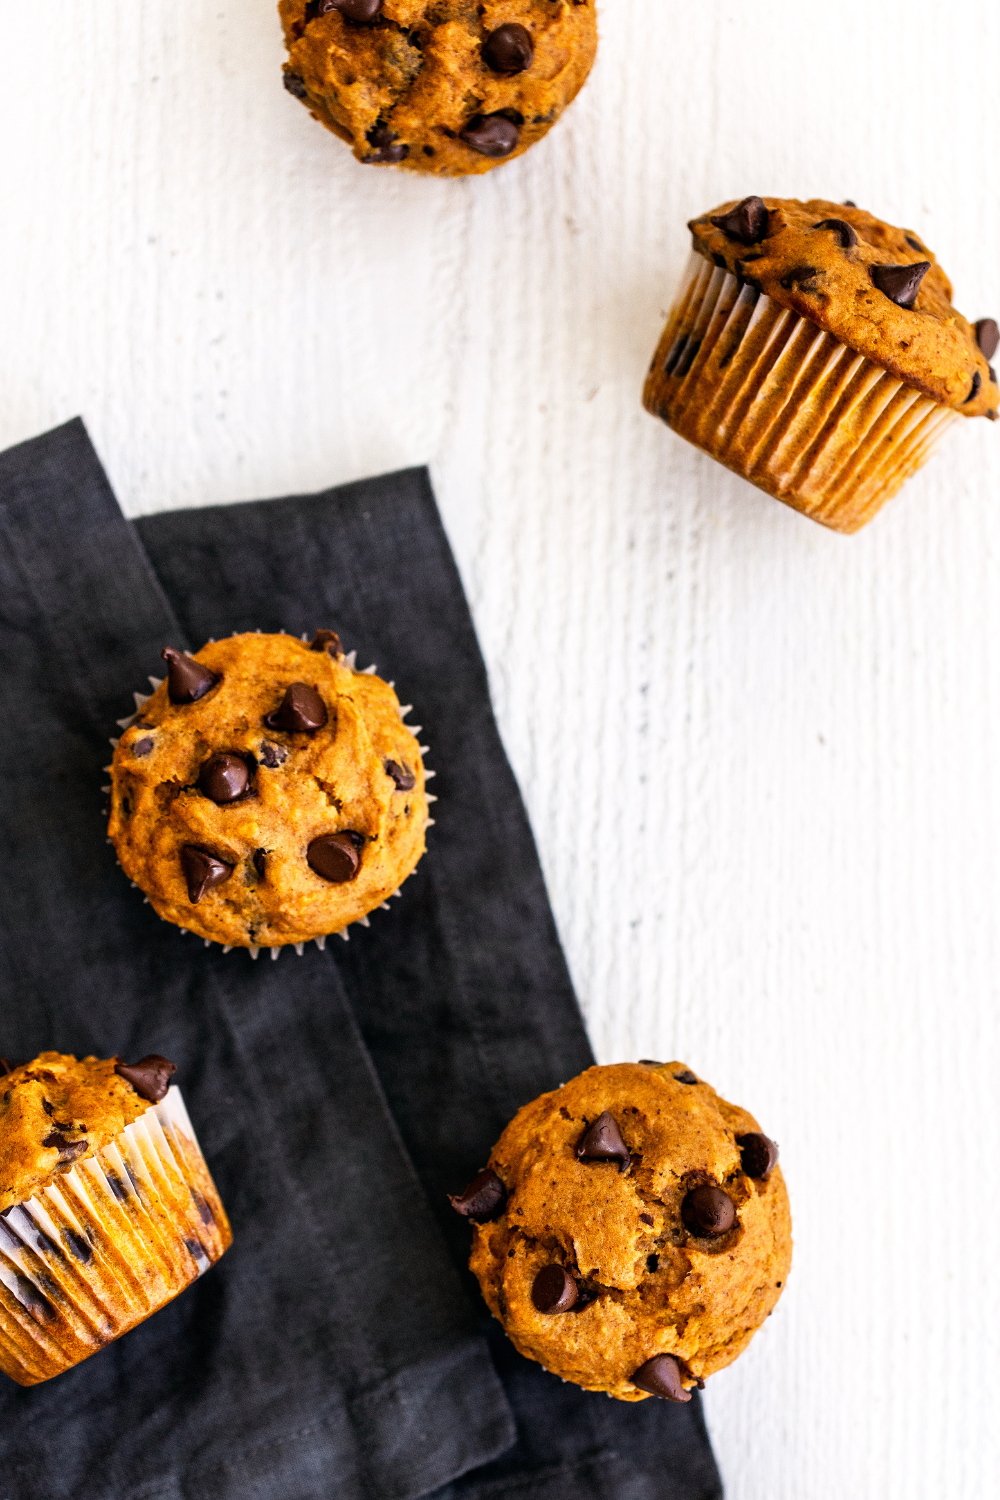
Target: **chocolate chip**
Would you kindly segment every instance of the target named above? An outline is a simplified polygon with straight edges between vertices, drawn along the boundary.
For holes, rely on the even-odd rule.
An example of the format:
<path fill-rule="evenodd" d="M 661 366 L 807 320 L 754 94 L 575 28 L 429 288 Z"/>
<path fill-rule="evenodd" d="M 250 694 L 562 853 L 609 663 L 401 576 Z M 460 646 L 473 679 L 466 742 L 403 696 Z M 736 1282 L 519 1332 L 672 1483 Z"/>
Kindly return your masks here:
<path fill-rule="evenodd" d="M 370 23 L 379 15 L 382 5 L 382 0 L 326 0 L 326 8 L 339 10 L 346 19 L 361 24 Z"/>
<path fill-rule="evenodd" d="M 208 1226 L 212 1225 L 215 1221 L 213 1212 L 210 1206 L 204 1197 L 192 1187 L 190 1190 L 192 1199 L 204 1224 Z"/>
<path fill-rule="evenodd" d="M 84 1264 L 89 1264 L 93 1257 L 93 1249 L 87 1240 L 81 1235 L 70 1229 L 62 1229 L 62 1240 L 76 1260 Z"/>
<path fill-rule="evenodd" d="M 149 736 L 145 736 L 133 744 L 132 749 L 132 754 L 139 759 L 148 756 L 152 751 L 154 744 L 153 738 Z"/>
<path fill-rule="evenodd" d="M 462 1193 L 456 1196 L 448 1195 L 452 1207 L 462 1216 L 479 1223 L 487 1222 L 499 1216 L 506 1202 L 506 1190 L 502 1181 L 492 1169 L 486 1168 L 473 1179 Z"/>
<path fill-rule="evenodd" d="M 979 392 L 981 387 L 981 375 L 978 370 L 973 373 L 972 382 L 970 393 L 963 404 L 968 404 L 975 399 Z"/>
<path fill-rule="evenodd" d="M 918 253 L 923 254 L 927 253 L 925 248 L 917 238 L 907 233 L 904 237 L 907 243 L 912 249 Z"/>
<path fill-rule="evenodd" d="M 789 290 L 796 286 L 810 281 L 819 274 L 818 268 L 808 265 L 800 265 L 787 273 L 781 280 L 782 287 Z"/>
<path fill-rule="evenodd" d="M 399 143 L 397 134 L 383 123 L 374 127 L 368 132 L 367 140 L 376 149 L 366 155 L 363 159 L 366 164 L 388 164 L 397 163 L 405 159 L 409 153 L 409 146 L 404 143 Z"/>
<path fill-rule="evenodd" d="M 988 361 L 992 358 L 1000 344 L 1000 330 L 996 321 L 992 318 L 984 318 L 977 321 L 975 325 L 975 331 L 978 347 Z"/>
<path fill-rule="evenodd" d="M 681 1216 L 689 1232 L 698 1237 L 717 1238 L 727 1233 L 736 1221 L 735 1207 L 727 1194 L 720 1188 L 711 1184 L 701 1184 L 688 1193 L 682 1203 Z"/>
<path fill-rule="evenodd" d="M 538 1311 L 545 1314 L 554 1314 L 569 1311 L 578 1301 L 578 1289 L 572 1277 L 560 1265 L 552 1264 L 541 1269 L 535 1277 L 532 1288 L 532 1301 Z"/>
<path fill-rule="evenodd" d="M 483 59 L 491 69 L 499 73 L 514 74 L 528 70 L 533 60 L 534 48 L 531 36 L 525 27 L 516 23 L 508 23 L 500 26 L 489 34 L 482 48 Z"/>
<path fill-rule="evenodd" d="M 664 1064 L 658 1061 L 649 1059 L 640 1059 L 638 1065 L 656 1068 L 660 1067 Z"/>
<path fill-rule="evenodd" d="M 645 1362 L 631 1377 L 631 1381 L 637 1388 L 654 1396 L 674 1402 L 682 1404 L 691 1400 L 691 1392 L 683 1388 L 681 1370 L 678 1360 L 671 1355 L 659 1354 Z"/>
<path fill-rule="evenodd" d="M 222 752 L 210 757 L 202 766 L 197 785 L 200 791 L 216 804 L 222 805 L 234 802 L 246 792 L 250 782 L 249 770 L 244 759 L 234 754 Z"/>
<path fill-rule="evenodd" d="M 128 1191 L 118 1174 L 109 1169 L 105 1169 L 105 1176 L 109 1186 L 114 1196 L 121 1202 L 125 1202 L 128 1197 Z"/>
<path fill-rule="evenodd" d="M 699 1081 L 697 1077 L 689 1070 L 685 1070 L 677 1074 L 673 1075 L 676 1081 L 686 1085 L 696 1085 Z"/>
<path fill-rule="evenodd" d="M 920 285 L 930 266 L 929 260 L 908 265 L 871 265 L 870 276 L 874 286 L 897 305 L 908 310 L 913 308 Z"/>
<path fill-rule="evenodd" d="M 519 145 L 519 128 L 502 114 L 479 115 L 473 117 L 460 133 L 460 138 L 473 149 L 487 157 L 502 158 L 510 154 Z"/>
<path fill-rule="evenodd" d="M 639 1220 L 649 1226 L 653 1226 L 655 1222 L 653 1217 L 645 1213 L 641 1213 L 639 1216 Z"/>
<path fill-rule="evenodd" d="M 285 762 L 288 756 L 288 752 L 286 748 L 264 741 L 260 748 L 260 761 L 266 768 L 277 768 Z"/>
<path fill-rule="evenodd" d="M 344 883 L 354 879 L 360 863 L 357 840 L 360 836 L 348 831 L 322 835 L 311 841 L 307 850 L 307 861 L 311 869 L 322 878 L 332 883 Z"/>
<path fill-rule="evenodd" d="M 168 664 L 168 694 L 170 702 L 176 705 L 189 704 L 200 700 L 221 680 L 220 676 L 183 653 L 169 647 L 163 649 L 161 656 Z"/>
<path fill-rule="evenodd" d="M 43 1146 L 50 1149 L 59 1149 L 59 1163 L 66 1163 L 75 1161 L 88 1149 L 89 1143 L 87 1139 L 72 1140 L 58 1131 L 52 1131 L 43 1141 Z"/>
<path fill-rule="evenodd" d="M 315 688 L 302 682 L 294 682 L 286 689 L 281 705 L 265 717 L 263 723 L 269 728 L 292 733 L 299 732 L 314 732 L 326 725 L 328 721 L 328 712 L 325 704 Z"/>
<path fill-rule="evenodd" d="M 303 77 L 287 69 L 283 71 L 283 84 L 285 89 L 296 98 L 303 100 L 307 97 L 307 90 Z"/>
<path fill-rule="evenodd" d="M 745 1174 L 754 1179 L 766 1180 L 778 1161 L 778 1145 L 761 1132 L 750 1132 L 736 1136 L 736 1144 L 740 1148 L 742 1169 Z"/>
<path fill-rule="evenodd" d="M 252 863 L 259 877 L 263 879 L 265 875 L 266 865 L 266 851 L 262 848 L 258 848 L 254 853 L 252 857 Z"/>
<path fill-rule="evenodd" d="M 622 1171 L 627 1170 L 631 1158 L 614 1117 L 606 1110 L 588 1127 L 579 1140 L 575 1149 L 577 1158 L 583 1161 L 616 1161 Z"/>
<path fill-rule="evenodd" d="M 416 785 L 416 777 L 411 771 L 392 759 L 384 761 L 384 769 L 394 782 L 397 790 L 406 791 L 410 790 Z"/>
<path fill-rule="evenodd" d="M 194 845 L 184 845 L 181 850 L 181 865 L 187 885 L 189 898 L 192 904 L 197 904 L 206 891 L 225 882 L 232 875 L 233 865 L 220 859 L 209 851 Z"/>
<path fill-rule="evenodd" d="M 338 657 L 343 654 L 339 636 L 336 632 L 326 629 L 316 630 L 315 636 L 310 646 L 311 650 L 317 652 L 326 651 L 334 657 Z"/>
<path fill-rule="evenodd" d="M 128 1082 L 140 1097 L 150 1102 L 159 1102 L 166 1094 L 170 1085 L 170 1078 L 176 1071 L 176 1065 L 161 1055 L 149 1054 L 133 1065 L 116 1063 L 115 1072 Z"/>
<path fill-rule="evenodd" d="M 853 227 L 846 220 L 831 218 L 818 222 L 813 226 L 813 230 L 828 230 L 837 233 L 843 248 L 851 248 L 858 244 L 858 236 Z"/>
<path fill-rule="evenodd" d="M 27 1277 L 17 1274 L 15 1295 L 19 1301 L 39 1323 L 52 1322 L 57 1316 L 56 1310 Z"/>
<path fill-rule="evenodd" d="M 721 230 L 728 237 L 746 245 L 756 244 L 765 237 L 768 225 L 768 211 L 761 198 L 753 195 L 744 199 L 725 215 L 710 217 L 710 223 Z"/>
<path fill-rule="evenodd" d="M 843 200 L 843 206 L 857 207 L 857 203 L 853 200 Z"/>

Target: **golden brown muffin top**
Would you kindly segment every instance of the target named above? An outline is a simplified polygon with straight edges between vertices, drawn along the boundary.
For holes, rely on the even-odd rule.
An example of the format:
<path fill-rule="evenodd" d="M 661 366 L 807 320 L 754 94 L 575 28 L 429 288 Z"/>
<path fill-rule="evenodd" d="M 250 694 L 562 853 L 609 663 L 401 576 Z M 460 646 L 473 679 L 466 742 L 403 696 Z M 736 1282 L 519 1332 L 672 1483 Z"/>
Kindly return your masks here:
<path fill-rule="evenodd" d="M 350 666 L 333 631 L 320 631 L 310 644 L 289 635 L 246 633 L 208 644 L 192 657 L 168 648 L 169 673 L 122 735 L 112 758 L 110 835 L 124 872 L 144 891 L 157 914 L 210 941 L 249 948 L 297 943 L 342 930 L 384 902 L 411 872 L 423 852 L 428 808 L 420 746 L 402 718 L 399 702 L 389 683 Z"/>
<path fill-rule="evenodd" d="M 522 153 L 545 134 L 585 82 L 597 51 L 596 0 L 382 0 L 280 0 L 279 9 L 289 54 L 284 83 L 324 125 L 352 146 L 356 159 L 374 165 L 399 165 L 405 170 L 448 176 L 482 173 Z M 462 134 L 469 131 L 486 149 L 476 149 Z"/>
<path fill-rule="evenodd" d="M 852 204 L 753 197 L 725 204 L 689 222 L 695 250 L 817 326 L 928 397 L 967 416 L 997 417 L 1000 389 L 988 361 L 997 345 L 987 332 L 981 349 L 974 326 L 951 305 L 952 285 L 932 253 L 912 231 L 896 228 Z"/>
<path fill-rule="evenodd" d="M 728 1103 L 680 1062 L 597 1066 L 521 1109 L 492 1152 L 488 1168 L 502 1184 L 507 1198 L 478 1213 L 471 1263 L 491 1310 L 521 1352 L 565 1379 L 628 1401 L 645 1398 L 632 1378 L 651 1358 L 670 1356 L 678 1382 L 684 1389 L 734 1360 L 778 1301 L 791 1261 L 791 1220 L 782 1174 L 761 1146 L 766 1140 L 752 1115 Z M 539 1308 L 539 1274 L 575 1288 L 575 1300 L 564 1311 Z M 721 1226 L 711 1221 L 712 1211 L 722 1212 Z"/>
<path fill-rule="evenodd" d="M 115 1071 L 121 1061 L 115 1057 L 104 1060 L 91 1056 L 81 1059 L 48 1050 L 0 1077 L 0 1212 L 18 1204 L 55 1181 L 75 1163 L 94 1155 L 149 1109 L 152 1100 L 142 1096 L 128 1079 Z M 140 1088 L 144 1077 L 139 1066 Z"/>

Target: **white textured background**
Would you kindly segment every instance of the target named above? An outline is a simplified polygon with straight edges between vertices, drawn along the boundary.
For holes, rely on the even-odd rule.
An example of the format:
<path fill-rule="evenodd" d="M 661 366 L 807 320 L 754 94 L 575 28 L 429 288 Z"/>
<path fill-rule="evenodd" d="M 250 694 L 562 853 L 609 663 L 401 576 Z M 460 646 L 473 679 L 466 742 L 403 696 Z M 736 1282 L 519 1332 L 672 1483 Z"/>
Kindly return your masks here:
<path fill-rule="evenodd" d="M 561 933 L 600 1059 L 678 1055 L 757 1115 L 780 1141 L 796 1218 L 797 1268 L 773 1320 L 737 1366 L 710 1381 L 706 1406 L 731 1500 L 986 1500 L 1000 1484 L 1000 1187 L 997 883 L 1000 840 L 1000 430 L 970 421 L 868 531 L 850 540 L 821 531 L 716 467 L 640 410 L 640 384 L 687 251 L 686 219 L 721 201 L 753 192 L 854 199 L 925 237 L 943 259 L 966 315 L 1000 314 L 1000 9 L 994 1 L 724 1 L 605 0 L 601 55 L 588 90 L 543 145 L 483 179 L 441 184 L 359 165 L 280 88 L 281 39 L 271 0 L 63 0 L 48 9 L 0 0 L 0 444 L 21 439 L 82 412 L 128 513 L 307 489 L 427 460 L 476 616 L 504 737 L 529 804 Z"/>

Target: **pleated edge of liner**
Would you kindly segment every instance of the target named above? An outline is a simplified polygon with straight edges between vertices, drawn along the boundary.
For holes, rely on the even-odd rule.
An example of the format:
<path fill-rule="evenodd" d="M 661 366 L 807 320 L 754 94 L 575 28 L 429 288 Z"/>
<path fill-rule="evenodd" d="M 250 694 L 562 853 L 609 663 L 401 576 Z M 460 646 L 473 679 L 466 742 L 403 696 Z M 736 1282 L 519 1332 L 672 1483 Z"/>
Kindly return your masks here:
<path fill-rule="evenodd" d="M 284 948 L 292 948 L 297 957 L 304 957 L 306 942 L 315 942 L 318 949 L 324 951 L 328 937 L 339 937 L 347 943 L 350 939 L 348 928 L 352 925 L 370 928 L 370 912 L 339 930 L 300 942 L 269 947 L 271 960 L 276 962 Z M 124 731 L 137 721 L 145 704 L 154 695 L 133 690 L 135 709 L 132 714 L 116 720 L 117 725 Z M 248 952 L 252 960 L 257 961 L 263 946 L 221 945 L 202 937 L 204 947 L 221 946 L 224 954 L 232 952 Z M 374 663 L 363 669 L 356 668 L 356 649 L 344 655 L 344 661 L 355 675 L 375 675 L 378 667 Z M 389 910 L 389 900 L 401 896 L 401 885 L 373 910 Z M 160 920 L 184 937 L 191 931 L 161 916 Z M 398 705 L 401 722 L 414 710 L 412 705 Z M 165 679 L 150 675 L 148 679 L 155 693 Z M 425 783 L 438 774 L 423 763 Z M 425 789 L 425 799 L 428 804 L 436 802 L 439 798 Z M 417 738 L 423 727 L 403 724 Z M 106 797 L 112 790 L 110 783 L 101 787 L 101 794 Z M 422 757 L 430 751 L 430 747 L 417 744 Z M 119 737 L 108 739 L 113 749 L 118 747 Z M 432 827 L 436 820 L 428 816 L 424 829 Z M 304 631 L 299 638 L 307 644 L 310 638 Z M 234 632 L 232 638 L 238 634 L 252 633 L 263 634 L 262 629 L 255 632 Z M 141 889 L 136 882 L 129 880 L 132 889 Z M 113 769 L 110 764 L 101 769 L 106 773 Z M 217 638 L 210 638 L 205 644 L 214 644 Z M 291 634 L 280 628 L 276 634 Z M 149 897 L 144 895 L 144 904 L 150 904 Z M 387 685 L 394 690 L 394 680 Z M 192 652 L 184 651 L 184 655 L 193 656 Z M 116 863 L 121 866 L 116 854 Z M 106 843 L 113 844 L 108 837 Z"/>

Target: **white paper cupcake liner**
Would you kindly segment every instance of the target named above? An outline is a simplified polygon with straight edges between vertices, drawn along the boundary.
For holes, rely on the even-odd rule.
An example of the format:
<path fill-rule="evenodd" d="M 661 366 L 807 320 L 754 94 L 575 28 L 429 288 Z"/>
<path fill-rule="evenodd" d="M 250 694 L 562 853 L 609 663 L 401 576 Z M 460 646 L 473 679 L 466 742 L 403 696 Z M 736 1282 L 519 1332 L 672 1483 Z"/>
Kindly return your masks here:
<path fill-rule="evenodd" d="M 55 1182 L 0 1215 L 0 1369 L 23 1386 L 39 1383 L 81 1361 L 150 1316 L 206 1271 L 228 1249 L 232 1234 L 178 1089 L 172 1086 L 164 1097 L 93 1156 L 65 1170 Z"/>
<path fill-rule="evenodd" d="M 646 382 L 644 405 L 679 434 L 758 487 L 828 527 L 850 533 L 862 527 L 932 453 L 959 413 L 930 399 L 735 276 L 693 251 Z"/>
<path fill-rule="evenodd" d="M 117 720 L 117 725 L 124 731 L 135 723 L 152 694 L 133 690 L 135 706 L 133 713 Z M 343 928 L 310 940 L 323 952 L 328 937 L 338 937 L 346 942 L 350 940 L 348 928 L 353 925 L 370 927 L 370 913 Z M 263 950 L 260 946 L 219 945 L 208 939 L 200 938 L 205 947 L 221 946 L 224 953 L 247 952 L 255 962 Z M 271 946 L 267 951 L 274 962 L 286 948 L 291 948 L 298 957 L 304 956 L 306 942 Z M 375 663 L 361 670 L 356 667 L 356 649 L 344 655 L 344 661 L 356 675 L 374 675 L 378 671 Z M 189 935 L 189 930 L 164 918 L 160 918 L 182 936 Z M 154 693 L 165 679 L 150 675 L 148 679 Z M 413 711 L 413 705 L 400 705 L 399 710 L 401 721 Z M 435 777 L 437 773 L 424 764 L 424 782 Z M 415 737 L 421 733 L 422 726 L 405 725 Z M 429 805 L 438 800 L 437 796 L 425 791 L 425 799 Z M 430 752 L 430 746 L 418 745 L 422 757 Z M 372 910 L 389 910 L 388 899 Z M 389 900 L 401 896 L 401 888 L 390 893 Z M 119 737 L 111 737 L 109 742 L 113 748 L 117 748 Z M 112 792 L 108 784 L 101 787 L 102 796 Z M 433 827 L 436 819 L 428 817 L 425 828 Z M 306 643 L 310 638 L 308 633 L 302 633 L 300 639 Z M 132 889 L 140 889 L 135 881 L 131 881 Z M 110 764 L 102 770 L 109 772 L 113 769 Z M 144 896 L 144 904 L 150 904 L 148 896 Z M 394 681 L 389 681 L 388 686 L 394 689 Z M 210 638 L 207 644 L 214 643 L 215 638 Z M 278 634 L 287 634 L 282 629 Z M 265 633 L 259 629 L 255 633 Z"/>

